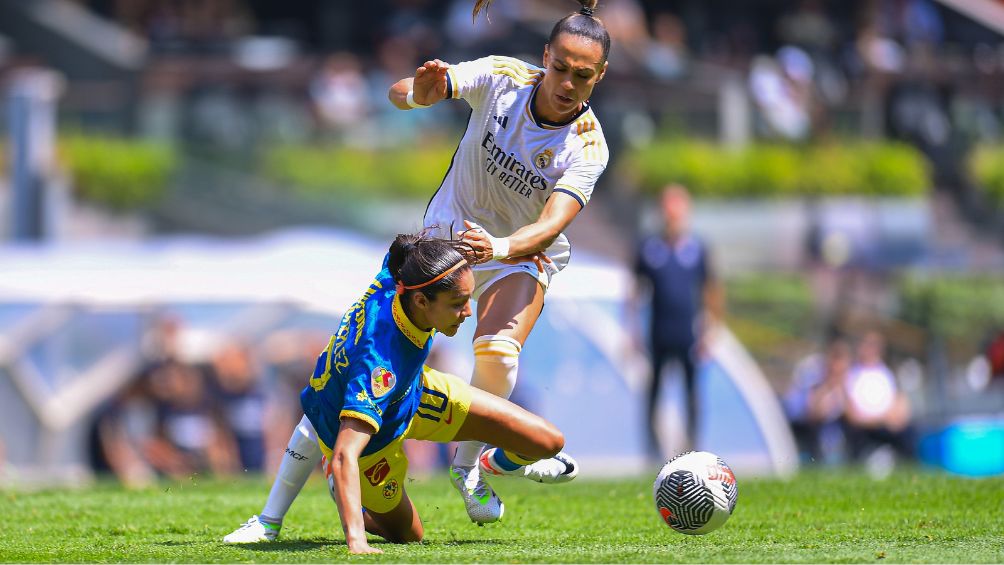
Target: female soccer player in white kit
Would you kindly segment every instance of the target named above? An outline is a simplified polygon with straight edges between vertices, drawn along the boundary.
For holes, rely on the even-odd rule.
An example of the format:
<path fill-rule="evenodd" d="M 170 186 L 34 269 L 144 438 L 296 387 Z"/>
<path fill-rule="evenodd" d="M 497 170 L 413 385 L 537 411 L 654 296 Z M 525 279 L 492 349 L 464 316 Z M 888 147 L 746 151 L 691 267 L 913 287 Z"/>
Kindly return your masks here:
<path fill-rule="evenodd" d="M 567 265 L 571 249 L 563 232 L 589 200 L 597 180 L 607 165 L 609 154 L 598 120 L 587 100 L 606 72 L 610 38 L 601 21 L 592 15 L 597 0 L 578 0 L 583 9 L 560 20 L 553 28 L 543 54 L 543 68 L 513 58 L 492 56 L 451 66 L 439 59 L 425 62 L 412 77 L 399 80 L 388 93 L 392 103 L 402 110 L 427 107 L 446 99 L 464 99 L 473 111 L 445 178 L 427 208 L 424 225 L 441 229 L 439 237 L 459 235 L 479 253 L 479 264 L 474 267 L 477 320 L 474 343 L 475 363 L 471 385 L 508 399 L 517 379 L 519 353 L 540 314 L 551 277 Z M 287 510 L 320 456 L 314 431 L 305 419 L 294 432 L 263 512 L 224 539 L 229 542 L 249 542 L 275 538 Z M 477 463 L 484 444 L 466 441 L 459 447 L 450 470 L 451 480 L 463 497 L 470 519 L 481 524 L 499 519 L 505 507 L 479 474 Z M 573 479 L 579 470 L 573 459 L 562 453 L 527 467 L 526 477 L 541 482 L 561 482 Z M 475 15 L 492 0 L 477 0 Z"/>

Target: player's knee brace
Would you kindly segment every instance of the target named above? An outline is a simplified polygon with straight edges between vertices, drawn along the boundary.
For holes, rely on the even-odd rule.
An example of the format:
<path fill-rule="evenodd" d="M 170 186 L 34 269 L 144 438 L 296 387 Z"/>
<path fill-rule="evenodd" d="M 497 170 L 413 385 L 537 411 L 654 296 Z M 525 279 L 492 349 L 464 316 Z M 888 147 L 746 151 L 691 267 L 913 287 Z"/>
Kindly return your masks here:
<path fill-rule="evenodd" d="M 471 385 L 478 388 L 504 398 L 509 398 L 515 386 L 518 370 L 519 355 L 521 350 L 521 344 L 516 340 L 510 337 L 499 335 L 484 335 L 474 340 L 475 365 Z"/>

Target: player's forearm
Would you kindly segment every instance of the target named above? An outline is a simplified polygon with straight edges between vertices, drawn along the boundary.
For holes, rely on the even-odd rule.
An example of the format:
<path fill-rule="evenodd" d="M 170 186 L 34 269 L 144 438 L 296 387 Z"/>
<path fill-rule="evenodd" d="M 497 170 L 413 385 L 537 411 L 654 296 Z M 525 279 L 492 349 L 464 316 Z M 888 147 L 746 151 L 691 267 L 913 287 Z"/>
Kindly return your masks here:
<path fill-rule="evenodd" d="M 345 453 L 335 452 L 331 465 L 336 484 L 336 502 L 346 541 L 351 550 L 358 542 L 365 542 L 366 538 L 364 520 L 361 509 L 361 497 L 359 483 L 359 471 L 357 458 Z"/>
<path fill-rule="evenodd" d="M 544 251 L 552 244 L 561 233 L 561 228 L 557 223 L 550 221 L 539 221 L 519 229 L 507 238 L 509 242 L 509 257 L 519 257 Z"/>
<path fill-rule="evenodd" d="M 410 77 L 400 80 L 392 85 L 388 93 L 388 98 L 393 105 L 399 109 L 404 110 L 408 110 L 412 108 L 407 104 L 407 95 L 409 91 L 412 91 L 414 79 Z"/>

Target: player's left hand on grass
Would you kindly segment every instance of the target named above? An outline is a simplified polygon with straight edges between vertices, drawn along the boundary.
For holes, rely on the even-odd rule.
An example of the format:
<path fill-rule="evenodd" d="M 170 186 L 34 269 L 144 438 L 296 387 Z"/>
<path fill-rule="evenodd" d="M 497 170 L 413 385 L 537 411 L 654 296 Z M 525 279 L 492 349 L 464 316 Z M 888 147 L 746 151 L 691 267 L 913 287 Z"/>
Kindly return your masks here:
<path fill-rule="evenodd" d="M 380 554 L 384 553 L 381 549 L 370 546 L 364 536 L 362 539 L 354 540 L 347 540 L 348 549 L 350 554 Z"/>

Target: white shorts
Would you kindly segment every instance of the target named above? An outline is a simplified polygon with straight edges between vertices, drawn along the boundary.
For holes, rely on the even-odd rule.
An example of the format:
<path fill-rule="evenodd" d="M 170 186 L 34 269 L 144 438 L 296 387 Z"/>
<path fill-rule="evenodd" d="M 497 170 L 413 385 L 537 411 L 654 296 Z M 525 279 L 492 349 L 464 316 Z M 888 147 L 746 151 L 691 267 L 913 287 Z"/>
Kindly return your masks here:
<path fill-rule="evenodd" d="M 534 278 L 546 293 L 552 277 L 560 270 L 553 263 L 544 263 L 544 272 L 539 271 L 535 262 L 523 262 L 513 265 L 492 261 L 487 263 L 474 266 L 473 271 L 475 279 L 475 286 L 472 296 L 473 300 L 477 301 L 484 290 L 502 278 L 519 273 L 525 273 Z"/>

